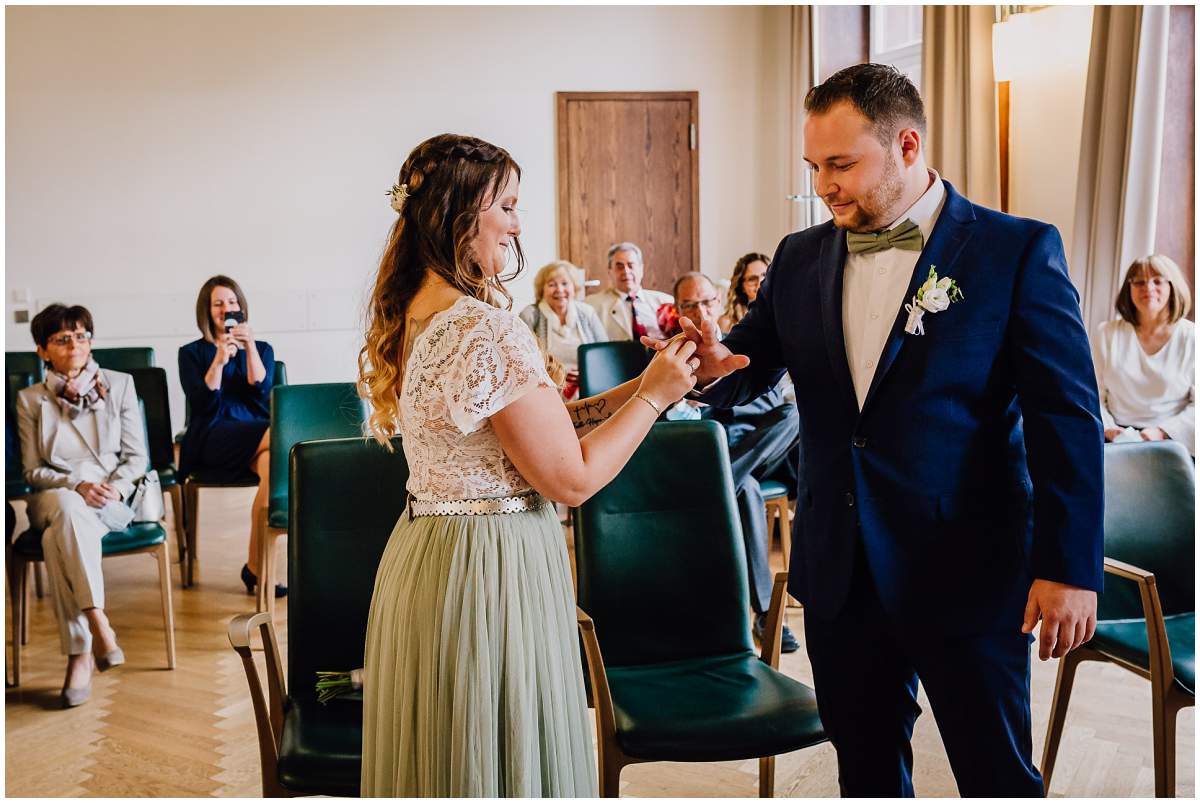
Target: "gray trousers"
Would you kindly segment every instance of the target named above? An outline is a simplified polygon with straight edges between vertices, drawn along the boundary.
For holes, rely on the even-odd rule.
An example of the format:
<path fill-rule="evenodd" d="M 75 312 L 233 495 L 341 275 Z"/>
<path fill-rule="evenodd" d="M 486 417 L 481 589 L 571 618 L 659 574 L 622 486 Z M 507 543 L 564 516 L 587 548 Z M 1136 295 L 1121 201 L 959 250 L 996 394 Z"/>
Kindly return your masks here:
<path fill-rule="evenodd" d="M 43 530 L 42 544 L 51 594 L 59 627 L 61 647 L 65 655 L 80 655 L 91 649 L 92 635 L 83 610 L 94 607 L 104 608 L 104 584 L 101 566 L 101 541 L 108 529 L 100 522 L 98 509 L 89 507 L 80 494 L 71 489 L 57 488 L 36 493 L 29 501 L 29 519 L 32 526 Z"/>

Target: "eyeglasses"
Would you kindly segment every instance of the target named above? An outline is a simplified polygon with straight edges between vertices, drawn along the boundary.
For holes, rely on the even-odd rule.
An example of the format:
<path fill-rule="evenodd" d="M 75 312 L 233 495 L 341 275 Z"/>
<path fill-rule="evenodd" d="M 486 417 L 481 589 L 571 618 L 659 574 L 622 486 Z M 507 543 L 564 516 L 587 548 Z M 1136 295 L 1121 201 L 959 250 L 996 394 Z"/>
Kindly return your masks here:
<path fill-rule="evenodd" d="M 67 347 L 73 342 L 79 344 L 83 344 L 90 343 L 94 335 L 90 332 L 84 332 L 77 332 L 49 338 L 48 343 L 60 347 Z"/>
<path fill-rule="evenodd" d="M 710 310 L 720 306 L 720 299 L 716 297 L 710 298 L 692 302 L 682 302 L 677 305 L 680 313 L 687 313 L 692 311 L 703 305 Z"/>
<path fill-rule="evenodd" d="M 1148 284 L 1157 287 L 1161 287 L 1167 284 L 1167 280 L 1162 277 L 1154 277 L 1148 280 L 1144 278 L 1137 278 L 1130 280 L 1130 285 L 1136 287 L 1144 287 Z"/>

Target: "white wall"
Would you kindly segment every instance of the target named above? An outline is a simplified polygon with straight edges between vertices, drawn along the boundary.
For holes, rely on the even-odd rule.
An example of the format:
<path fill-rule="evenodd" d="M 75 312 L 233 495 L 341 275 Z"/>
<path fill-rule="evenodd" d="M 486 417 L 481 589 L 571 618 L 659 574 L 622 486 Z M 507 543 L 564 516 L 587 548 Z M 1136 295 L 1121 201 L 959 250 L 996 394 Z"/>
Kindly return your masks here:
<path fill-rule="evenodd" d="M 1092 24 L 1092 6 L 1054 6 L 1028 14 L 1030 32 L 1024 57 L 1028 73 L 1013 78 L 1010 97 L 1010 213 L 1053 223 L 1062 235 L 1067 255 L 1071 253 L 1082 126 Z"/>
<path fill-rule="evenodd" d="M 448 131 L 477 135 L 508 148 L 523 167 L 523 243 L 533 269 L 557 255 L 554 91 L 698 90 L 700 98 L 700 236 L 702 269 L 724 277 L 745 250 L 772 250 L 787 228 L 781 180 L 786 178 L 786 108 L 777 105 L 788 52 L 780 41 L 779 10 L 753 7 L 450 7 L 11 7 L 6 10 L 6 228 L 7 350 L 31 348 L 27 325 L 12 322 L 13 293 L 29 293 L 35 310 L 51 300 L 89 304 L 97 318 L 97 345 L 152 345 L 171 378 L 174 425 L 182 425 L 182 398 L 175 375 L 176 348 L 195 337 L 194 295 L 205 278 L 220 271 L 236 278 L 247 292 L 257 334 L 273 343 L 293 382 L 346 381 L 354 377 L 363 300 L 393 214 L 384 195 L 411 147 L 432 134 Z M 530 273 L 515 283 L 517 305 L 531 301 Z"/>

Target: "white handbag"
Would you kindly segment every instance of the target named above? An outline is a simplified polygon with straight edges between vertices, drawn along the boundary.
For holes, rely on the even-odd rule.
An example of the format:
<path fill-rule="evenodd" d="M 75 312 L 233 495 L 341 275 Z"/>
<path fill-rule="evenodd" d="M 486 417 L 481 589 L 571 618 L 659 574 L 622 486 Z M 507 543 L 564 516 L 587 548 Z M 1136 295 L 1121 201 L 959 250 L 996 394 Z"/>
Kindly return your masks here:
<path fill-rule="evenodd" d="M 157 471 L 152 469 L 135 482 L 134 491 L 128 503 L 134 513 L 133 522 L 138 523 L 156 523 L 162 520 L 165 511 L 163 494 L 159 477 Z"/>

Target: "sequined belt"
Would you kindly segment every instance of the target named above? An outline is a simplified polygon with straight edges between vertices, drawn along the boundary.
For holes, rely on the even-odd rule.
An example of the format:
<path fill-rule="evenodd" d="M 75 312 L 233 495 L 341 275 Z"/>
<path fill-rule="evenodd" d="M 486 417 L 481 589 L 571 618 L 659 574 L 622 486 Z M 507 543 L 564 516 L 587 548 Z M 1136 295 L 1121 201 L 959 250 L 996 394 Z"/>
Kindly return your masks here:
<path fill-rule="evenodd" d="M 439 516 L 460 516 L 502 514 L 525 512 L 539 509 L 545 500 L 535 492 L 513 496 L 465 500 L 421 500 L 414 497 L 409 500 L 410 517 Z"/>

